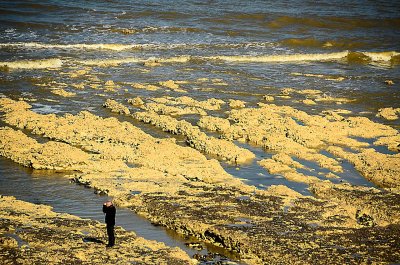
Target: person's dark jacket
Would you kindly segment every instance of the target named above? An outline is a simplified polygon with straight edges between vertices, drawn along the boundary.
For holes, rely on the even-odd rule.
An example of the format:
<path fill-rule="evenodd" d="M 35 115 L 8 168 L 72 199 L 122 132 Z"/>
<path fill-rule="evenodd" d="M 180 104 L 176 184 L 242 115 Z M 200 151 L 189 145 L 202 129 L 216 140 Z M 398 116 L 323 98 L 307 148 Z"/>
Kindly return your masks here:
<path fill-rule="evenodd" d="M 114 226 L 115 224 L 115 222 L 116 208 L 112 205 L 108 207 L 104 205 L 103 206 L 103 211 L 106 215 L 105 216 L 105 222 L 107 225 L 111 225 Z"/>

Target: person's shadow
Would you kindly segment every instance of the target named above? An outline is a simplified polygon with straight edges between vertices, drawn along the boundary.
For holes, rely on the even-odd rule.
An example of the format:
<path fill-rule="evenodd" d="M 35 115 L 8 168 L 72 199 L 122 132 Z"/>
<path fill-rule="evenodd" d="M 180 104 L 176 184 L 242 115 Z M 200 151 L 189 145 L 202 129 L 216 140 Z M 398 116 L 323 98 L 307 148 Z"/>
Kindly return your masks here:
<path fill-rule="evenodd" d="M 104 244 L 104 242 L 103 241 L 93 237 L 85 237 L 81 240 L 83 240 L 83 242 L 90 243 L 99 243 Z"/>

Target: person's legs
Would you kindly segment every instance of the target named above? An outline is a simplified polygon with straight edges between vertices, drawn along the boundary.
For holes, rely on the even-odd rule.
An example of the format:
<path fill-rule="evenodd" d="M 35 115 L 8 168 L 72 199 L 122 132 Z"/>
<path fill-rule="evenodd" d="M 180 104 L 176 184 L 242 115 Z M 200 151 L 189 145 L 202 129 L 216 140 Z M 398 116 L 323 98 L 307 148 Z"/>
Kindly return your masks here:
<path fill-rule="evenodd" d="M 114 230 L 114 226 L 112 225 L 107 225 L 107 229 L 108 241 L 108 246 L 114 246 L 115 242 Z"/>

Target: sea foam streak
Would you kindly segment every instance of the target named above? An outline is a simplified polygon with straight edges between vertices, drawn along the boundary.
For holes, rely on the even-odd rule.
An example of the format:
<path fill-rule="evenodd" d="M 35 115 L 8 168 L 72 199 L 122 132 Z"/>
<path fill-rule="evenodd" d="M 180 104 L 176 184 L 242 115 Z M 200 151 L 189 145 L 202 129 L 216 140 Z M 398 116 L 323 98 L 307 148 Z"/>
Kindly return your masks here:
<path fill-rule="evenodd" d="M 186 63 L 192 60 L 193 62 L 197 60 L 204 61 L 220 61 L 242 63 L 296 63 L 316 61 L 316 62 L 346 60 L 349 62 L 374 63 L 380 63 L 384 64 L 391 63 L 395 64 L 399 61 L 400 53 L 392 51 L 388 52 L 356 52 L 342 51 L 344 52 L 330 53 L 300 54 L 268 55 L 257 55 L 209 56 L 193 56 L 187 55 L 172 57 L 168 57 L 164 58 L 160 57 L 141 58 L 135 57 L 129 57 L 114 59 L 75 60 L 67 58 L 63 60 L 59 59 L 27 60 L 8 62 L 0 62 L 0 67 L 4 67 L 12 69 L 33 69 L 58 68 L 65 64 L 73 65 L 78 64 L 90 66 L 96 66 L 103 67 L 114 66 L 122 64 L 155 62 L 158 63 Z"/>
<path fill-rule="evenodd" d="M 204 60 L 208 61 L 217 60 L 231 62 L 258 62 L 262 63 L 275 62 L 281 63 L 288 62 L 296 62 L 321 61 L 347 59 L 352 62 L 365 60 L 375 62 L 387 62 L 391 61 L 396 62 L 399 60 L 400 53 L 394 51 L 380 52 L 364 52 L 350 51 L 346 50 L 341 52 L 327 53 L 299 54 L 267 55 L 239 55 L 227 56 L 223 55 L 209 56 L 203 56 L 197 57 L 188 55 L 181 57 L 186 59 L 175 60 L 179 57 L 175 57 L 169 62 L 187 62 L 189 58 Z M 188 44 L 184 43 L 178 44 L 125 44 L 119 43 L 109 44 L 105 43 L 87 44 L 51 44 L 30 42 L 26 43 L 20 42 L 14 43 L 0 43 L 0 48 L 36 49 L 90 50 L 105 50 L 117 52 L 127 50 L 165 49 L 185 49 L 198 48 L 202 49 L 219 48 L 228 48 L 233 49 L 247 47 L 257 47 L 272 45 L 269 43 L 226 43 L 204 44 Z M 96 65 L 103 66 L 137 62 L 140 63 L 148 61 L 150 59 L 126 58 L 121 59 L 92 60 L 82 61 L 78 61 L 78 63 L 89 65 Z M 162 62 L 160 61 L 168 62 L 168 59 L 153 59 Z"/>
<path fill-rule="evenodd" d="M 20 42 L 21 43 L 0 43 L 0 48 L 7 47 L 15 48 L 46 49 L 62 49 L 66 50 L 73 49 L 77 49 L 100 50 L 108 50 L 119 51 L 131 49 L 139 49 L 143 47 L 143 45 L 137 44 L 106 44 L 102 43 L 96 44 L 52 44 L 36 43 L 32 42 L 28 43 L 24 43 Z"/>
<path fill-rule="evenodd" d="M 318 61 L 328 61 L 345 59 L 349 59 L 349 55 L 353 57 L 359 55 L 365 57 L 369 60 L 373 62 L 388 62 L 393 60 L 400 55 L 400 53 L 394 51 L 384 52 L 358 52 L 342 51 L 344 52 L 330 53 L 301 54 L 274 55 L 256 56 L 248 56 L 244 55 L 238 56 L 220 56 L 204 57 L 205 59 L 214 60 L 220 60 L 230 62 L 277 62 L 281 63 L 288 62 L 295 62 Z"/>
<path fill-rule="evenodd" d="M 335 60 L 345 58 L 348 54 L 348 50 L 343 52 L 334 53 L 312 54 L 299 54 L 277 55 L 253 56 L 240 55 L 238 56 L 220 56 L 204 57 L 204 59 L 213 60 L 221 60 L 231 62 L 291 62 L 314 61 Z"/>
<path fill-rule="evenodd" d="M 33 60 L 21 60 L 10 62 L 0 62 L 0 67 L 4 67 L 12 69 L 37 69 L 54 68 L 58 68 L 62 66 L 63 62 L 62 60 L 55 58 L 51 59 Z"/>
<path fill-rule="evenodd" d="M 369 57 L 373 61 L 388 61 L 392 60 L 395 57 L 400 55 L 400 53 L 391 51 L 387 52 L 363 52 L 363 54 Z"/>
<path fill-rule="evenodd" d="M 51 44 L 31 42 L 24 43 L 22 42 L 18 42 L 14 43 L 0 43 L 0 48 L 30 49 L 50 49 L 73 50 L 108 50 L 113 51 L 136 50 L 180 49 L 202 48 L 206 49 L 207 48 L 238 48 L 259 47 L 263 47 L 271 45 L 271 43 L 263 42 L 227 43 L 211 43 L 213 44 L 205 43 L 179 43 L 171 44 L 173 43 L 145 44 L 132 44 L 114 43 L 76 44 Z"/>
<path fill-rule="evenodd" d="M 144 63 L 148 62 L 169 63 L 184 63 L 197 60 L 204 61 L 219 61 L 243 63 L 296 63 L 315 61 L 334 61 L 341 60 L 354 61 L 354 57 L 360 56 L 362 57 L 367 57 L 369 62 L 381 62 L 386 63 L 394 61 L 400 56 L 400 53 L 396 52 L 373 52 L 355 53 L 347 51 L 335 53 L 307 54 L 297 54 L 275 55 L 252 56 L 248 55 L 228 56 L 189 56 L 189 55 L 165 58 L 154 58 L 156 57 L 142 59 L 138 58 L 105 59 L 93 60 L 86 60 L 76 61 L 76 63 L 93 66 L 109 66 L 130 63 Z"/>
<path fill-rule="evenodd" d="M 103 59 L 89 60 L 85 60 L 75 61 L 76 63 L 85 65 L 90 66 L 99 66 L 103 67 L 108 66 L 113 66 L 121 64 L 134 63 L 144 63 L 148 62 L 167 63 L 184 63 L 188 62 L 191 58 L 190 56 L 177 56 L 179 57 L 159 58 L 153 58 L 155 57 L 145 59 L 137 58 L 134 57 L 117 59 Z"/>

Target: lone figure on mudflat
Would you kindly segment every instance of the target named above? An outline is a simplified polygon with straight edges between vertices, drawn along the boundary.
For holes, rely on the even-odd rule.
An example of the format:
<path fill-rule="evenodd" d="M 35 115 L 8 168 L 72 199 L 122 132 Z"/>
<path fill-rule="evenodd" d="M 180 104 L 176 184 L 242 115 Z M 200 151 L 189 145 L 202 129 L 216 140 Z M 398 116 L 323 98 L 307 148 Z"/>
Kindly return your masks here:
<path fill-rule="evenodd" d="M 105 214 L 105 222 L 107 226 L 107 228 L 108 242 L 107 247 L 113 247 L 115 243 L 115 238 L 114 231 L 115 221 L 116 209 L 111 201 L 108 201 L 103 204 L 103 211 Z"/>

